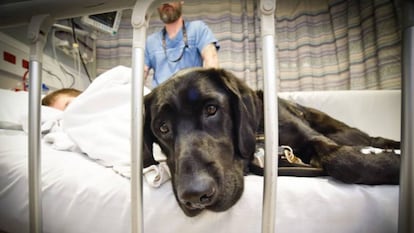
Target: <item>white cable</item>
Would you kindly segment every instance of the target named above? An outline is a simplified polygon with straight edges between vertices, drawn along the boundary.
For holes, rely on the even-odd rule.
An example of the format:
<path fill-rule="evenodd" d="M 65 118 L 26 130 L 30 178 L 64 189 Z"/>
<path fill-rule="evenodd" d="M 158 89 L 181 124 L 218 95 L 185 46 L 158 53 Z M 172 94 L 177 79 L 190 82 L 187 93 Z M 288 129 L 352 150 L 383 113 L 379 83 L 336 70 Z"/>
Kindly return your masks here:
<path fill-rule="evenodd" d="M 74 76 L 59 60 L 56 50 L 56 41 L 55 36 L 56 30 L 53 26 L 52 31 L 52 47 L 53 57 L 55 62 L 61 70 L 64 76 L 65 76 L 65 80 L 69 80 L 71 78 L 72 80 L 72 84 L 69 86 L 73 86 L 74 82 L 75 84 Z M 66 87 L 65 86 L 63 82 L 61 82 L 62 84 L 62 88 Z M 72 77 L 68 77 L 68 73 L 70 76 Z"/>

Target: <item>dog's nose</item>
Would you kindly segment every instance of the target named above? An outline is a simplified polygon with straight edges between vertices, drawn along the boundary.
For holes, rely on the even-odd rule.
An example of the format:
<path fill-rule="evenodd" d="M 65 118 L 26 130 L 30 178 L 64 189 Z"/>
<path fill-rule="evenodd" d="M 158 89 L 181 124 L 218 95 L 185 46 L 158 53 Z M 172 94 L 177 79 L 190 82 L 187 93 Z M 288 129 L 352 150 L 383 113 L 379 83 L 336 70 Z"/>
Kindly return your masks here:
<path fill-rule="evenodd" d="M 187 208 L 194 209 L 202 209 L 211 204 L 214 198 L 215 192 L 216 194 L 216 189 L 212 178 L 208 177 L 199 177 L 196 181 L 188 183 L 179 195 L 181 203 L 185 205 Z"/>

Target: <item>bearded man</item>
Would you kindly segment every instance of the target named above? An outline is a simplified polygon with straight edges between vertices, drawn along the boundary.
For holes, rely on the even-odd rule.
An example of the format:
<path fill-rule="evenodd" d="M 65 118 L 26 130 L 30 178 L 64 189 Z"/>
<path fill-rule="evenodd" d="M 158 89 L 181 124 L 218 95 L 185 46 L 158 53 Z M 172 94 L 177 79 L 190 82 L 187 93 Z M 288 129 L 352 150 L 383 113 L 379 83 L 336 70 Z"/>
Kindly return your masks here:
<path fill-rule="evenodd" d="M 145 60 L 144 77 L 147 78 L 150 70 L 153 69 L 154 72 L 152 82 L 152 89 L 166 80 L 179 70 L 190 67 L 211 67 L 218 68 L 218 58 L 217 53 L 219 49 L 219 45 L 217 40 L 207 25 L 203 22 L 198 20 L 189 22 L 184 20 L 182 16 L 182 7 L 185 1 L 174 1 L 161 4 L 157 9 L 160 17 L 165 25 L 161 31 L 153 33 L 147 38 L 145 52 Z"/>

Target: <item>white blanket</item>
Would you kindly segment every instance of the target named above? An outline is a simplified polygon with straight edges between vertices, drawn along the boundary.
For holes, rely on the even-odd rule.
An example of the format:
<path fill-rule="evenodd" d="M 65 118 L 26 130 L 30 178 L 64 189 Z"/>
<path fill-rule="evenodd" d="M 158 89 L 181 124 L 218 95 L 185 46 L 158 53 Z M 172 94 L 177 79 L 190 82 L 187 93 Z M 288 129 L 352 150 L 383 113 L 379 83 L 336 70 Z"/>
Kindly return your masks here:
<path fill-rule="evenodd" d="M 130 143 L 131 101 L 131 69 L 123 66 L 118 66 L 99 76 L 81 95 L 74 99 L 64 112 L 57 111 L 53 116 L 49 117 L 49 114 L 42 109 L 42 113 L 47 116 L 43 118 L 42 125 L 42 132 L 45 133 L 44 140 L 52 145 L 53 149 L 71 151 L 84 153 L 92 159 L 104 166 L 111 168 L 116 172 L 125 177 L 130 178 Z M 157 187 L 170 178 L 169 172 L 167 166 L 163 163 L 158 166 L 154 166 L 144 169 L 145 178 L 151 185 Z M 160 161 L 163 158 L 160 150 L 156 150 L 156 154 L 159 154 Z M 144 94 L 150 93 L 150 89 L 144 88 Z"/>
<path fill-rule="evenodd" d="M 118 66 L 102 74 L 79 96 L 72 102 L 64 112 L 63 117 L 63 126 L 64 130 L 69 136 L 79 147 L 84 152 L 94 159 L 100 160 L 105 164 L 121 166 L 130 164 L 130 114 L 131 104 L 130 106 L 131 87 L 130 82 L 132 73 L 130 68 Z"/>

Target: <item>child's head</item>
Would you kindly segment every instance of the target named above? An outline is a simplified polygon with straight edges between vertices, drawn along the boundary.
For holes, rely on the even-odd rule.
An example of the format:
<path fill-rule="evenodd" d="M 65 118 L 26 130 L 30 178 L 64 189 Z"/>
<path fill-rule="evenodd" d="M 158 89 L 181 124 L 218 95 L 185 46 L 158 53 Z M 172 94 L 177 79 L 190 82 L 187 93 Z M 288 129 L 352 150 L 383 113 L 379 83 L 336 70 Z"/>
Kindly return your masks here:
<path fill-rule="evenodd" d="M 60 110 L 64 110 L 71 102 L 76 97 L 82 93 L 78 90 L 73 88 L 64 88 L 55 91 L 46 95 L 42 100 L 42 105 L 43 105 L 55 108 Z"/>

